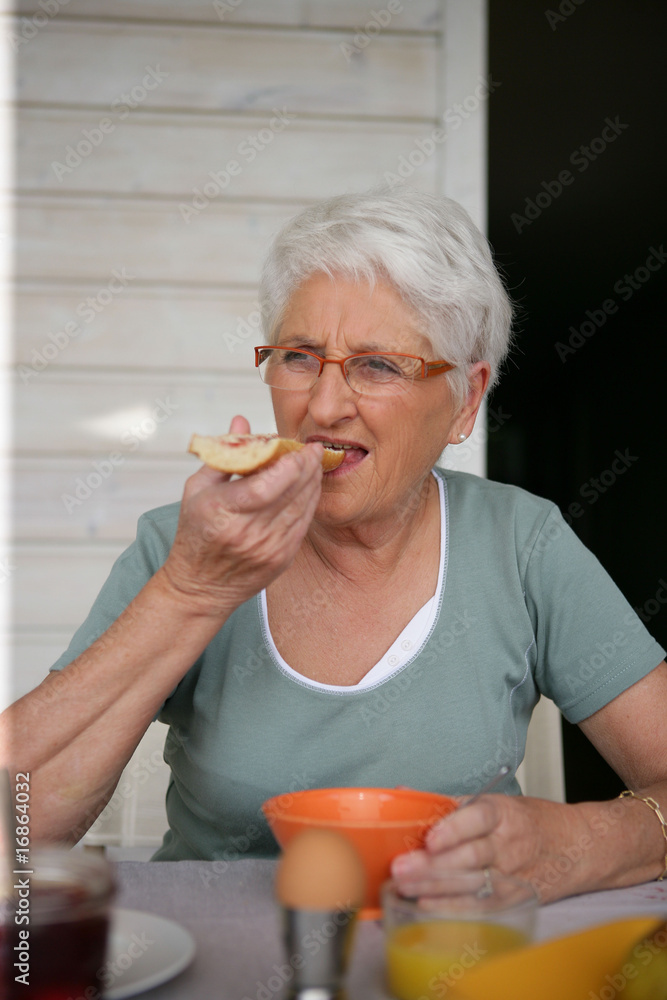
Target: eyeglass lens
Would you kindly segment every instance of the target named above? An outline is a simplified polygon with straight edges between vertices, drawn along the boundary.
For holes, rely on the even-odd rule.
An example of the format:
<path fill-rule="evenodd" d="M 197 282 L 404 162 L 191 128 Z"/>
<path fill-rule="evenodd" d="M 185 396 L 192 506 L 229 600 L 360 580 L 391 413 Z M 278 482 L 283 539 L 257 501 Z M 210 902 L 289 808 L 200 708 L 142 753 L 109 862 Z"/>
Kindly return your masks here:
<path fill-rule="evenodd" d="M 362 393 L 379 393 L 393 391 L 412 381 L 421 370 L 420 362 L 413 358 L 401 355 L 366 355 L 348 358 L 343 366 L 346 379 L 352 390 Z M 320 370 L 319 359 L 307 353 L 289 349 L 274 348 L 261 350 L 259 369 L 262 380 L 271 387 L 298 390 L 308 390 L 316 383 Z"/>

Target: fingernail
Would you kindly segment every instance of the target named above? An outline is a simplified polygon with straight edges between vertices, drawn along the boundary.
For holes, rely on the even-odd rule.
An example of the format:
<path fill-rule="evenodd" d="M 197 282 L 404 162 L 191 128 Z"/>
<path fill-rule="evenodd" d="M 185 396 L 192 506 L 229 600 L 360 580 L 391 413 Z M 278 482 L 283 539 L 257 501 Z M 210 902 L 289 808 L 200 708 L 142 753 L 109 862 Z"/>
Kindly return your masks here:
<path fill-rule="evenodd" d="M 411 859 L 406 856 L 401 856 L 394 859 L 391 866 L 392 875 L 397 878 L 401 878 L 412 873 L 413 867 Z"/>

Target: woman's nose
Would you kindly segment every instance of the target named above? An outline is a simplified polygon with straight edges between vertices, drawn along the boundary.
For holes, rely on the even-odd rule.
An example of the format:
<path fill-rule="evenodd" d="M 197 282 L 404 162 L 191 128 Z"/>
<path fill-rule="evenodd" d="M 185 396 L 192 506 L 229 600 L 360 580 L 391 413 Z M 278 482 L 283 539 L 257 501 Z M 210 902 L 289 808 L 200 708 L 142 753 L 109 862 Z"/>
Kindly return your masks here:
<path fill-rule="evenodd" d="M 325 364 L 321 374 L 310 391 L 309 411 L 320 426 L 328 426 L 342 419 L 352 417 L 356 414 L 357 408 L 356 402 L 357 394 L 351 389 L 346 380 L 341 366 L 336 364 Z"/>

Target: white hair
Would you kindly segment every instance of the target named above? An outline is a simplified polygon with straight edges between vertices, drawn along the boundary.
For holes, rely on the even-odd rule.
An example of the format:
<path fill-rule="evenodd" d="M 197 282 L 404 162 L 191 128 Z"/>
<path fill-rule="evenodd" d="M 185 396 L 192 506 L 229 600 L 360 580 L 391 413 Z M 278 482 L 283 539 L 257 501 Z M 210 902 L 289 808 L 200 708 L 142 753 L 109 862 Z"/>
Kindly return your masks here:
<path fill-rule="evenodd" d="M 510 347 L 512 305 L 493 261 L 489 244 L 465 210 L 454 200 L 401 186 L 338 196 L 309 206 L 283 226 L 276 236 L 263 267 L 258 295 L 267 343 L 276 343 L 285 309 L 293 293 L 308 278 L 318 272 L 373 284 L 378 280 L 389 282 L 421 320 L 436 357 L 444 359 L 457 366 L 445 375 L 459 406 L 467 395 L 469 367 L 484 359 L 491 365 L 489 388 L 497 381 L 500 366 Z"/>

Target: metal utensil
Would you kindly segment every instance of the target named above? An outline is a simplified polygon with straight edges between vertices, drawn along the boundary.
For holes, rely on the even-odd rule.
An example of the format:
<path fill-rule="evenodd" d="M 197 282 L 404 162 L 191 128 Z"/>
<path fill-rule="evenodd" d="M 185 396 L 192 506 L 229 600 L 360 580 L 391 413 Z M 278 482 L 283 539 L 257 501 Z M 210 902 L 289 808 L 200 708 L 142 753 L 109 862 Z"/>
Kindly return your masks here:
<path fill-rule="evenodd" d="M 510 771 L 510 766 L 505 764 L 500 769 L 497 774 L 478 791 L 459 806 L 457 811 L 470 805 L 477 801 L 481 796 L 490 792 Z"/>

